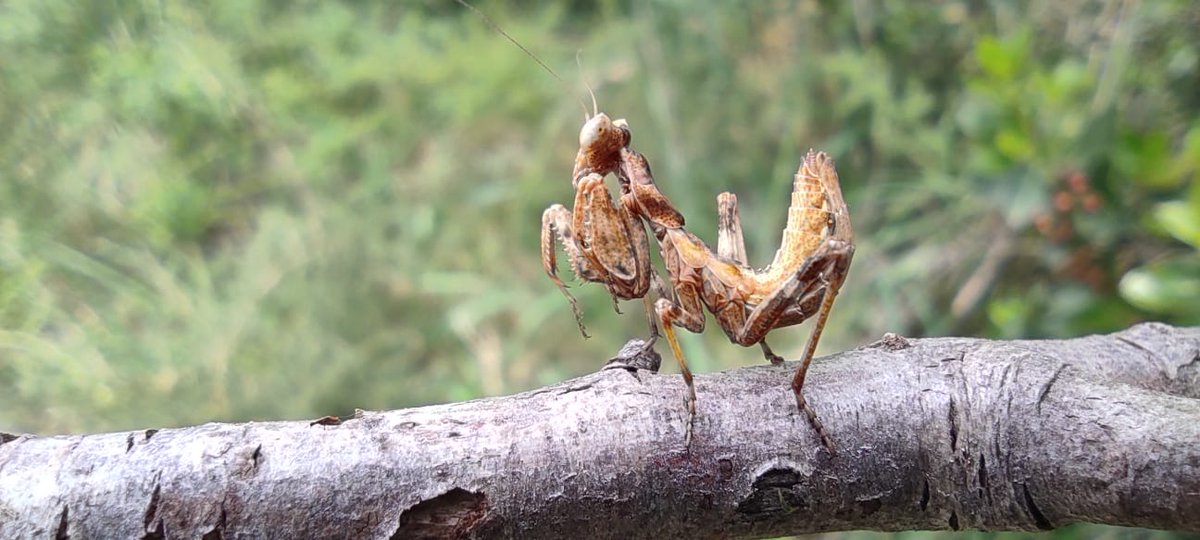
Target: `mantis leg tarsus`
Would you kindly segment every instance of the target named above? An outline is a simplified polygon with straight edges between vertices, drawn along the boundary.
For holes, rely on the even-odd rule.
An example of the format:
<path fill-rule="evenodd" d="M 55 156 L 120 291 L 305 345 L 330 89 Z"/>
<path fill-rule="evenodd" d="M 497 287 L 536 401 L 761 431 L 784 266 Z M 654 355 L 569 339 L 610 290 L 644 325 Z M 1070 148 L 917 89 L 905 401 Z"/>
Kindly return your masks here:
<path fill-rule="evenodd" d="M 568 287 L 556 274 L 548 272 L 549 276 L 569 302 L 577 325 L 582 335 L 586 339 L 590 339 L 591 336 L 587 333 L 583 319 L 583 315 L 576 298 L 568 291 Z"/>
<path fill-rule="evenodd" d="M 575 297 L 568 292 L 565 288 L 561 288 L 562 292 L 567 298 L 570 304 L 578 327 L 582 336 L 586 339 L 590 339 L 591 336 L 587 333 L 583 320 L 583 316 Z"/>
<path fill-rule="evenodd" d="M 646 312 L 649 331 L 648 338 L 645 342 L 643 348 L 647 350 L 652 349 L 660 336 L 655 314 L 654 310 L 654 306 L 649 295 L 643 297 L 643 304 Z"/>
<path fill-rule="evenodd" d="M 662 330 L 679 365 L 681 373 L 687 388 L 686 398 L 687 408 L 687 415 L 685 429 L 685 446 L 689 448 L 692 437 L 694 421 L 696 414 L 696 395 L 693 377 L 679 343 L 674 329 L 672 320 L 677 316 L 678 308 L 665 299 L 659 299 L 654 305 L 662 327 Z"/>
<path fill-rule="evenodd" d="M 617 292 L 610 286 L 609 290 L 613 308 L 615 312 L 619 315 L 623 314 L 620 308 L 619 303 L 619 298 Z"/>
<path fill-rule="evenodd" d="M 805 414 L 810 424 L 817 433 L 822 443 L 831 455 L 837 456 L 837 451 L 823 424 L 815 412 L 809 405 L 803 395 L 794 384 L 793 388 L 798 408 Z"/>
<path fill-rule="evenodd" d="M 784 358 L 773 352 L 773 351 L 769 346 L 764 339 L 758 343 L 763 351 L 765 357 L 772 365 L 777 366 L 784 364 Z"/>

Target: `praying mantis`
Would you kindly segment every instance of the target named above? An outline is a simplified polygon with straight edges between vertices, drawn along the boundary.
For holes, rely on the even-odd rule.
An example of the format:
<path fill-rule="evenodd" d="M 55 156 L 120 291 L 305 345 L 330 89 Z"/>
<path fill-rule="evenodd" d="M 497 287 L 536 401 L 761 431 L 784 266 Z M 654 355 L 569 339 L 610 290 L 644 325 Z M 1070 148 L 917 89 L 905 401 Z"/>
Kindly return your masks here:
<path fill-rule="evenodd" d="M 797 403 L 831 455 L 837 449 L 802 393 L 806 373 L 836 297 L 847 276 L 854 250 L 853 231 L 833 160 L 826 153 L 809 151 L 796 174 L 783 239 L 772 263 L 762 270 L 748 266 L 736 196 L 728 192 L 718 195 L 718 239 L 716 253 L 686 228 L 683 216 L 657 188 L 646 157 L 630 147 L 631 131 L 626 120 L 613 120 L 598 111 L 593 94 L 593 109 L 581 130 L 572 180 L 575 196 L 572 210 L 555 203 L 542 214 L 541 256 L 546 273 L 569 301 L 581 333 L 588 338 L 577 302 L 557 274 L 556 239 L 567 255 L 573 272 L 584 281 L 604 284 L 612 297 L 615 311 L 621 299 L 643 299 L 651 335 L 643 346 L 654 347 L 661 325 L 687 386 L 686 442 L 690 444 L 696 408 L 695 383 L 673 328 L 677 325 L 699 334 L 705 327 L 704 308 L 711 312 L 732 342 L 745 346 L 760 345 L 766 358 L 775 366 L 784 362 L 764 341 L 769 330 L 799 324 L 815 316 L 815 322 L 791 385 Z M 478 14 L 485 22 L 563 83 L 554 71 L 478 9 L 463 0 L 455 1 Z M 657 240 L 671 286 L 669 291 L 651 266 L 646 226 Z M 617 175 L 621 196 L 614 202 L 603 180 L 611 172 Z M 651 303 L 648 292 L 654 288 L 659 299 Z"/>
<path fill-rule="evenodd" d="M 793 190 L 782 241 L 772 263 L 762 270 L 748 265 L 736 196 L 728 192 L 718 195 L 718 238 L 716 252 L 684 227 L 684 217 L 658 189 L 645 156 L 630 147 L 631 131 L 625 120 L 612 120 L 597 111 L 582 127 L 572 182 L 576 190 L 573 211 L 554 204 L 543 215 L 541 254 L 545 271 L 569 300 L 581 331 L 586 336 L 577 304 L 557 274 L 555 239 L 562 245 L 578 278 L 606 285 L 616 306 L 617 299 L 644 299 L 652 335 L 645 345 L 650 348 L 659 337 L 656 322 L 661 326 L 687 386 L 686 442 L 690 443 L 696 408 L 695 384 L 673 327 L 679 326 L 699 334 L 705 327 L 704 309 L 710 311 L 731 341 L 746 347 L 758 344 L 772 365 L 784 363 L 765 342 L 768 331 L 816 319 L 791 385 L 797 403 L 830 453 L 836 455 L 836 447 L 802 393 L 806 374 L 834 301 L 846 278 L 854 251 L 853 231 L 833 160 L 826 153 L 809 151 L 794 177 Z M 658 242 L 670 285 L 669 293 L 651 269 L 645 226 Z M 621 197 L 615 202 L 602 182 L 608 173 L 617 174 Z M 656 288 L 659 297 L 651 306 L 648 291 Z"/>

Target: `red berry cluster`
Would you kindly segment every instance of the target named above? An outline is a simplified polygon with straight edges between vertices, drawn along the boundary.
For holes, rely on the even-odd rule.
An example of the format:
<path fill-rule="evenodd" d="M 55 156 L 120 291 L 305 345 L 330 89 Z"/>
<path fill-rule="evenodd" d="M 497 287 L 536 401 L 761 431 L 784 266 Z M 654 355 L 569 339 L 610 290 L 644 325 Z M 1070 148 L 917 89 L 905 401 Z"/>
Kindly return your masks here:
<path fill-rule="evenodd" d="M 1102 289 L 1107 281 L 1107 271 L 1098 263 L 1099 258 L 1095 248 L 1077 235 L 1074 225 L 1074 217 L 1080 212 L 1091 214 L 1100 210 L 1104 205 L 1103 199 L 1092 189 L 1088 176 L 1080 171 L 1076 170 L 1065 174 L 1053 188 L 1050 209 L 1037 215 L 1034 219 L 1035 228 L 1045 237 L 1055 244 L 1076 244 L 1064 263 L 1058 268 L 1058 273 L 1072 279 L 1089 285 L 1094 289 Z"/>

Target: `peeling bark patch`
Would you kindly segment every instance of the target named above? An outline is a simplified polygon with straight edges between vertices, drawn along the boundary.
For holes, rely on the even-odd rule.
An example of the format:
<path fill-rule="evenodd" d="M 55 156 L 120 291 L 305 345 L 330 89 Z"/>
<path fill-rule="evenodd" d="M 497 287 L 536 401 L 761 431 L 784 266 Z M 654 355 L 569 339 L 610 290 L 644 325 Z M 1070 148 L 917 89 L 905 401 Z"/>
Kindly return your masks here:
<path fill-rule="evenodd" d="M 0 432 L 0 445 L 2 445 L 10 442 L 16 440 L 20 436 L 4 432 Z"/>
<path fill-rule="evenodd" d="M 64 505 L 63 509 L 60 515 L 55 535 L 55 540 L 66 540 L 70 538 L 69 533 L 69 513 L 68 506 Z"/>
<path fill-rule="evenodd" d="M 132 433 L 126 437 L 126 448 L 125 452 L 128 453 L 132 448 L 134 444 L 134 437 Z"/>
<path fill-rule="evenodd" d="M 881 500 L 878 498 L 874 498 L 863 501 L 858 501 L 858 503 L 862 516 L 869 516 L 877 511 L 881 508 L 882 504 Z"/>
<path fill-rule="evenodd" d="M 485 518 L 490 509 L 490 505 L 485 494 L 457 488 L 453 488 L 445 493 L 418 503 L 401 514 L 398 527 L 391 537 L 393 540 L 404 539 L 455 539 L 470 536 L 473 531 Z"/>
<path fill-rule="evenodd" d="M 903 350 L 912 347 L 911 342 L 903 336 L 889 332 L 884 334 L 878 343 L 879 346 L 885 350 L 892 352 Z"/>
<path fill-rule="evenodd" d="M 718 460 L 718 466 L 720 478 L 723 481 L 728 481 L 733 475 L 733 465 L 731 460 L 723 458 Z"/>
<path fill-rule="evenodd" d="M 148 441 L 160 430 L 156 429 L 147 429 L 144 433 L 145 440 Z"/>
<path fill-rule="evenodd" d="M 637 377 L 637 370 L 642 369 L 657 373 L 661 365 L 661 356 L 651 347 L 646 347 L 646 342 L 641 339 L 635 338 L 629 340 L 614 357 L 607 362 L 603 370 L 616 369 L 623 369 Z"/>
<path fill-rule="evenodd" d="M 948 521 L 948 525 L 952 530 L 956 531 L 960 530 L 959 522 L 956 511 L 952 511 L 949 517 Z"/>
<path fill-rule="evenodd" d="M 161 485 L 156 485 L 143 518 L 143 522 L 144 528 L 147 532 L 142 539 L 159 539 L 164 538 L 162 527 L 162 521 L 159 520 L 156 528 L 152 530 L 150 526 L 154 523 L 157 516 L 161 493 Z"/>
<path fill-rule="evenodd" d="M 808 504 L 801 496 L 797 488 L 801 483 L 801 476 L 797 471 L 786 468 L 773 468 L 760 475 L 753 483 L 753 491 L 743 500 L 739 503 L 737 509 L 738 513 L 751 519 L 766 519 L 777 518 L 781 515 L 808 508 Z"/>
<path fill-rule="evenodd" d="M 219 520 L 212 530 L 206 533 L 202 536 L 202 540 L 223 540 L 223 536 L 221 531 L 225 529 L 227 516 L 224 504 L 222 502 Z"/>
<path fill-rule="evenodd" d="M 919 505 L 922 512 L 926 511 L 928 504 L 930 500 L 930 492 L 929 483 L 927 479 L 923 483 L 922 496 Z"/>
<path fill-rule="evenodd" d="M 1193 380 L 1200 377 L 1200 353 L 1197 353 L 1190 361 L 1177 367 L 1175 379 L 1186 381 Z M 0 433 L 0 444 L 6 434 Z"/>
<path fill-rule="evenodd" d="M 165 540 L 166 538 L 162 521 L 160 520 L 154 530 L 148 530 L 146 534 L 143 535 L 142 540 Z"/>
<path fill-rule="evenodd" d="M 1044 531 L 1053 529 L 1054 527 L 1038 507 L 1035 503 L 1026 484 L 1022 484 L 1022 492 L 1025 505 L 1037 528 Z"/>
<path fill-rule="evenodd" d="M 958 428 L 956 416 L 956 405 L 954 400 L 952 397 L 949 401 L 948 414 L 951 451 L 953 453 L 956 449 L 958 434 Z"/>
<path fill-rule="evenodd" d="M 260 466 L 264 457 L 262 450 L 262 445 L 260 442 L 249 455 L 239 460 L 236 465 L 235 474 L 241 477 L 248 478 L 257 474 Z M 244 453 L 239 455 L 245 456 Z"/>

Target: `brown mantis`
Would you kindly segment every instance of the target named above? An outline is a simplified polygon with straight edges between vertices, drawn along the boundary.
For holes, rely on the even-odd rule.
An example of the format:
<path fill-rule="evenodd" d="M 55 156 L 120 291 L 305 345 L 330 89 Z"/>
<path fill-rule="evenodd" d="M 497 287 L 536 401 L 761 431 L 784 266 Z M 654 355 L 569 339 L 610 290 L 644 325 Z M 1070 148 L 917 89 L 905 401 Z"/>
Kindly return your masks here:
<path fill-rule="evenodd" d="M 795 176 L 787 220 L 781 245 L 772 263 L 761 271 L 748 266 L 735 194 L 726 192 L 718 196 L 718 244 L 716 254 L 696 236 L 684 230 L 684 218 L 657 188 L 646 158 L 628 146 L 632 135 L 624 120 L 613 121 L 597 110 L 593 94 L 593 113 L 583 125 L 572 180 L 575 191 L 573 211 L 556 204 L 544 211 L 541 238 L 541 254 L 546 272 L 570 302 L 580 331 L 587 338 L 578 304 L 556 273 L 555 238 L 563 245 L 575 274 L 583 280 L 604 284 L 612 296 L 615 310 L 619 299 L 644 299 L 651 333 L 644 346 L 651 348 L 659 336 L 656 321 L 660 322 L 687 385 L 688 414 L 685 439 L 690 443 L 695 412 L 695 390 L 693 378 L 674 331 L 676 325 L 701 333 L 705 324 L 704 307 L 711 311 L 730 340 L 744 346 L 759 344 L 768 360 L 777 365 L 784 361 L 766 345 L 765 336 L 772 329 L 794 325 L 817 316 L 792 384 L 795 399 L 830 453 L 837 453 L 821 422 L 801 394 L 805 376 L 834 301 L 846 277 L 854 251 L 852 227 L 833 161 L 826 154 L 809 152 Z M 650 265 L 648 241 L 643 222 L 656 236 L 673 290 L 668 294 Z M 456 0 L 474 12 L 562 83 L 560 76 L 484 14 L 464 0 Z M 616 172 L 621 191 L 620 203 L 614 202 L 603 182 L 605 175 Z M 651 287 L 657 289 L 659 298 L 652 306 L 647 295 Z"/>
<path fill-rule="evenodd" d="M 712 313 L 731 341 L 744 346 L 759 344 L 772 364 L 782 363 L 765 342 L 765 335 L 772 329 L 794 325 L 817 316 L 792 385 L 795 400 L 832 454 L 836 449 L 816 414 L 801 394 L 805 376 L 834 301 L 846 277 L 854 251 L 853 232 L 833 161 L 825 154 L 810 151 L 795 175 L 787 222 L 780 247 L 769 267 L 759 270 L 748 266 L 736 198 L 731 192 L 718 195 L 718 242 L 715 254 L 701 239 L 685 230 L 683 217 L 657 188 L 646 157 L 629 147 L 631 135 L 627 124 L 598 113 L 583 126 L 573 180 L 576 190 L 574 214 L 557 204 L 546 211 L 543 218 L 542 245 L 543 262 L 548 274 L 570 299 L 582 331 L 578 307 L 556 274 L 553 242 L 556 233 L 571 260 L 573 270 L 581 279 L 605 284 L 615 299 L 645 299 L 653 279 L 641 223 L 648 225 L 658 241 L 673 293 L 662 294 L 653 306 L 650 347 L 658 336 L 653 318 L 658 318 L 688 387 L 688 441 L 695 412 L 695 392 L 693 379 L 673 328 L 678 325 L 698 333 L 705 328 L 704 308 Z M 615 171 L 621 188 L 620 204 L 614 203 L 603 184 L 603 176 Z"/>

